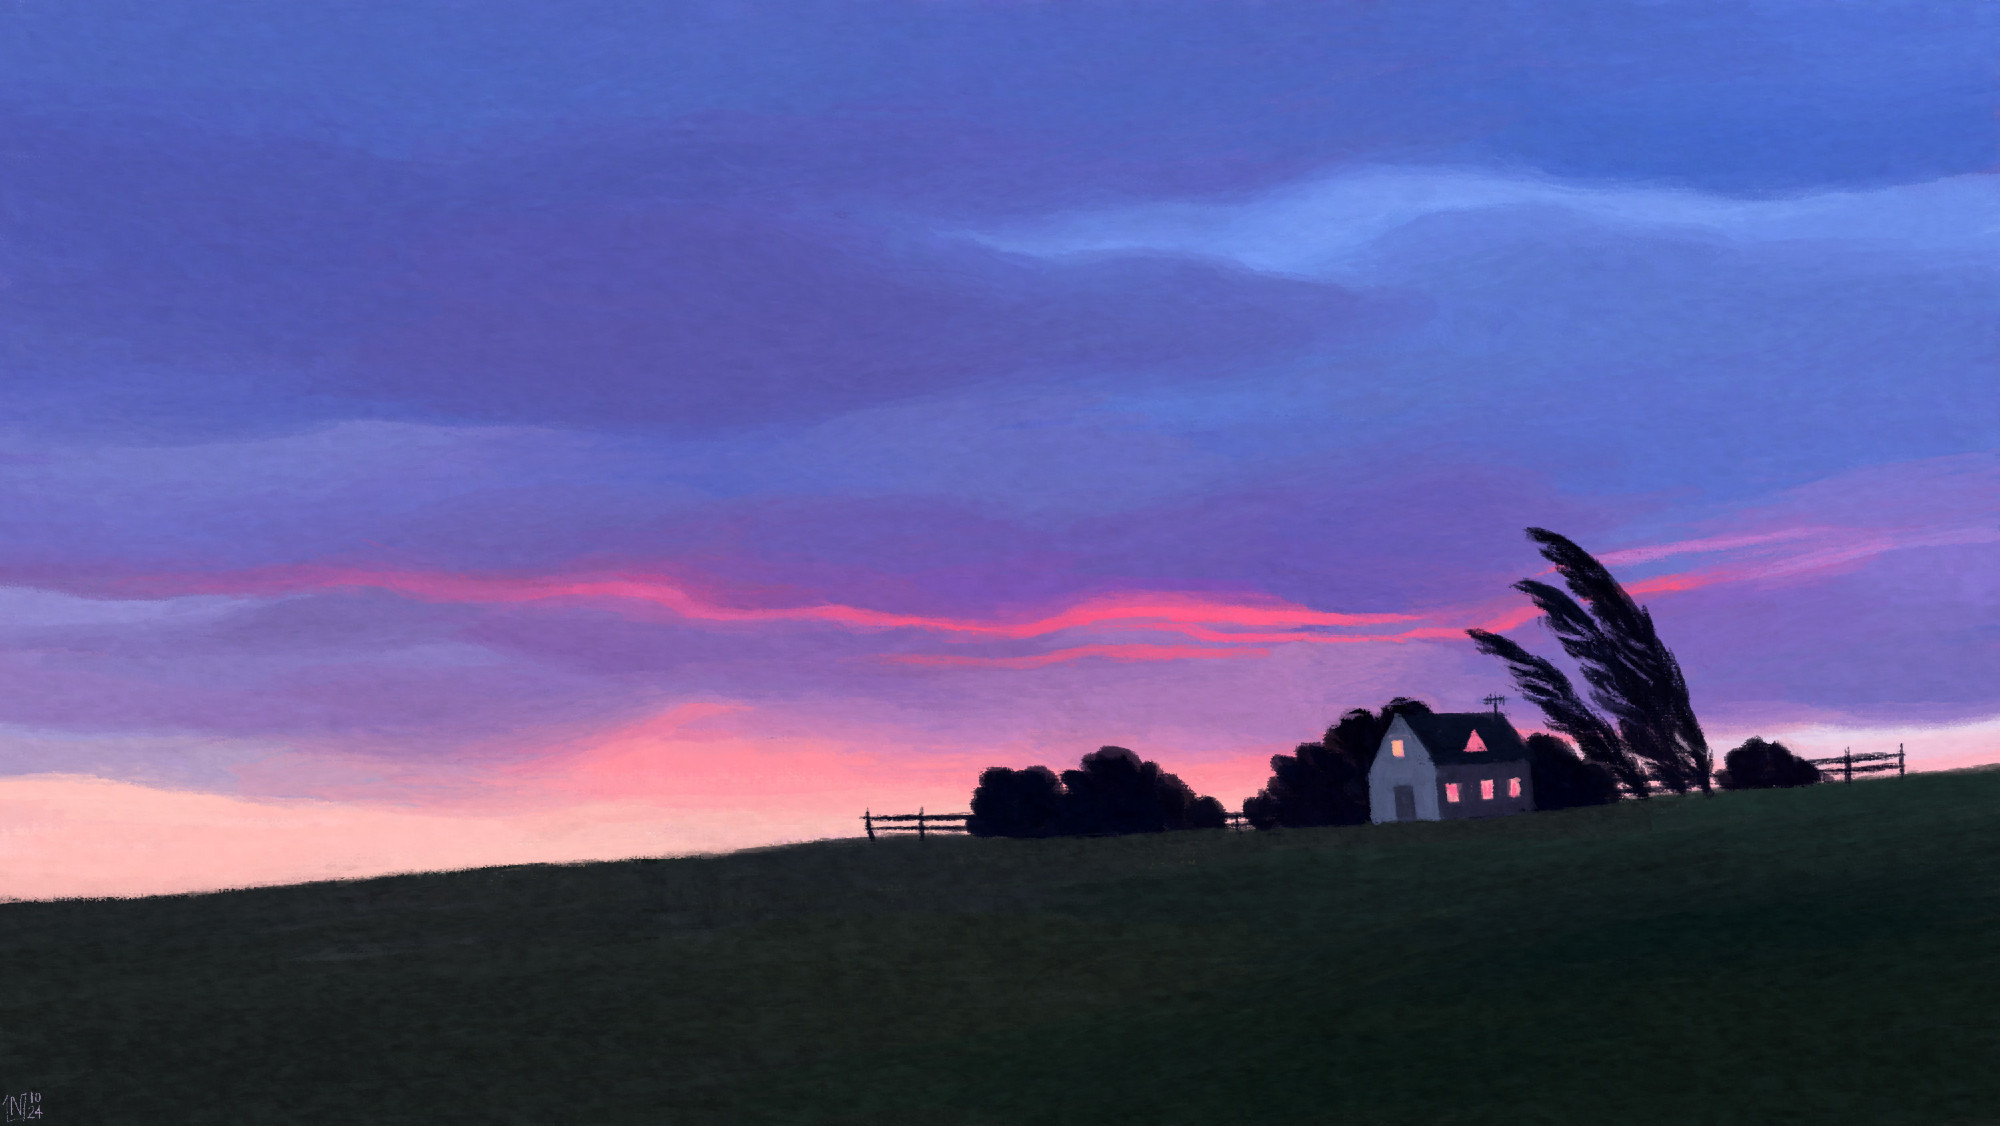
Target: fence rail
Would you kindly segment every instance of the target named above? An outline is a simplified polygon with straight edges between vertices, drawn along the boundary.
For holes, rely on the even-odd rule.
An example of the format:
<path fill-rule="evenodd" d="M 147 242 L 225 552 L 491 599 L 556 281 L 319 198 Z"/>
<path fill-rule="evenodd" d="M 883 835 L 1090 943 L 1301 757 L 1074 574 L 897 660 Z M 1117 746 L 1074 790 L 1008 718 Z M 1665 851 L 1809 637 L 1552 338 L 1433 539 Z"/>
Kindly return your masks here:
<path fill-rule="evenodd" d="M 874 814 L 870 810 L 861 817 L 869 840 L 877 839 L 876 833 L 915 832 L 921 840 L 932 833 L 964 833 L 969 831 L 966 821 L 971 815 L 967 813 L 943 814 L 930 814 L 921 810 L 915 814 Z M 1237 811 L 1225 811 L 1225 828 L 1235 831 L 1247 831 L 1253 829 L 1244 813 Z"/>
<path fill-rule="evenodd" d="M 1893 769 L 1898 777 L 1905 775 L 1906 767 L 1903 744 L 1899 744 L 1897 752 L 1847 753 L 1837 756 L 1804 760 L 1823 770 L 1827 776 L 1839 775 L 1843 782 L 1852 782 L 1855 774 L 1885 773 Z"/>
<path fill-rule="evenodd" d="M 916 814 L 895 814 L 875 815 L 870 811 L 864 812 L 862 819 L 869 840 L 876 840 L 878 833 L 913 832 L 923 840 L 931 833 L 968 833 L 966 822 L 971 813 L 929 814 L 920 809 Z"/>

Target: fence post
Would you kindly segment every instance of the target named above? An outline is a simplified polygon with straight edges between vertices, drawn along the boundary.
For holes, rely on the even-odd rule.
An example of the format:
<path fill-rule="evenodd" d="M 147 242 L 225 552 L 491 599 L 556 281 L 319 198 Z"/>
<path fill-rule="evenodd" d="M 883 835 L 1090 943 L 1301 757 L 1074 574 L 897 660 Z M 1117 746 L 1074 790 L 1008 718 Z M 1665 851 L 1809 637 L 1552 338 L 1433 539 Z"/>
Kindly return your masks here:
<path fill-rule="evenodd" d="M 872 811 L 864 811 L 864 823 L 866 830 L 868 839 L 872 841 L 876 839 L 875 833 L 872 823 Z"/>
<path fill-rule="evenodd" d="M 1899 742 L 1897 758 L 1897 766 L 1899 778 L 1905 775 L 1905 766 L 1904 745 Z"/>
<path fill-rule="evenodd" d="M 918 834 L 920 841 L 926 838 L 925 817 L 923 807 L 920 807 L 919 813 L 917 819 Z"/>
<path fill-rule="evenodd" d="M 1853 766 L 1851 748 L 1844 748 L 1843 757 L 1845 774 L 1844 781 L 1848 783 L 1852 782 Z"/>

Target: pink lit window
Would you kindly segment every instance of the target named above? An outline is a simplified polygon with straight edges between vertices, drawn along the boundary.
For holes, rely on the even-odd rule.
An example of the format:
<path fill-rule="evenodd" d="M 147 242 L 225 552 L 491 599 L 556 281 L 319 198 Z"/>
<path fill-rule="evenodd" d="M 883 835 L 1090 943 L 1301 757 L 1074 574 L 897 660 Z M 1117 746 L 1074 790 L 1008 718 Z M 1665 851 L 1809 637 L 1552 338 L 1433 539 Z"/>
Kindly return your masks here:
<path fill-rule="evenodd" d="M 1508 797 L 1519 798 L 1522 794 L 1522 790 L 1521 779 L 1518 777 L 1509 778 Z"/>
<path fill-rule="evenodd" d="M 1492 800 L 1495 795 L 1495 781 L 1491 779 L 1487 779 L 1480 782 L 1480 795 L 1482 800 Z"/>
<path fill-rule="evenodd" d="M 1455 803 L 1460 802 L 1461 798 L 1460 793 L 1460 785 L 1457 783 L 1446 783 L 1446 802 Z"/>
<path fill-rule="evenodd" d="M 1405 757 L 1404 742 L 1402 739 L 1391 740 L 1391 749 L 1393 757 Z"/>

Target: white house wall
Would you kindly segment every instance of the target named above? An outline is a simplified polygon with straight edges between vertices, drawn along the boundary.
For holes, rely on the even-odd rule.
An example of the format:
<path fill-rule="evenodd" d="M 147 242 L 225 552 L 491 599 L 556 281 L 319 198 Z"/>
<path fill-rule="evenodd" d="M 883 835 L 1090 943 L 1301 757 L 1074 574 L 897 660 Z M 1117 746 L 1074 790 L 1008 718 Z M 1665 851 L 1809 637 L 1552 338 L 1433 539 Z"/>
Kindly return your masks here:
<path fill-rule="evenodd" d="M 1369 776 L 1370 812 L 1374 824 L 1395 821 L 1394 786 L 1410 785 L 1414 793 L 1417 820 L 1439 820 L 1437 770 L 1426 749 L 1401 716 L 1396 716 L 1378 749 Z M 1404 740 L 1405 758 L 1395 758 L 1391 753 L 1392 740 Z"/>

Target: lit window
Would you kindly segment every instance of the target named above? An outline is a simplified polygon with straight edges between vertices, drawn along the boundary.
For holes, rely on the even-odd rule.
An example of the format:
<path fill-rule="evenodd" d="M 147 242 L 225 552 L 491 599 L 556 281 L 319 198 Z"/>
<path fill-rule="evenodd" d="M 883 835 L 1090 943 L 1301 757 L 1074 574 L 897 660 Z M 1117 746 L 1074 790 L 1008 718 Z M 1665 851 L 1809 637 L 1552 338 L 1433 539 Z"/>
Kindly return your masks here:
<path fill-rule="evenodd" d="M 1460 802 L 1460 785 L 1457 783 L 1446 783 L 1446 798 L 1447 802 L 1454 803 Z"/>
<path fill-rule="evenodd" d="M 1391 740 L 1392 757 L 1405 757 L 1404 741 L 1400 739 Z"/>
<path fill-rule="evenodd" d="M 1522 794 L 1521 778 L 1512 776 L 1509 780 L 1508 797 L 1519 798 Z"/>
<path fill-rule="evenodd" d="M 1492 800 L 1495 795 L 1495 781 L 1491 779 L 1486 779 L 1480 781 L 1480 795 L 1482 800 Z"/>
<path fill-rule="evenodd" d="M 1475 730 L 1471 735 L 1465 748 L 1465 753 L 1483 753 L 1487 751 L 1487 746 Z"/>

